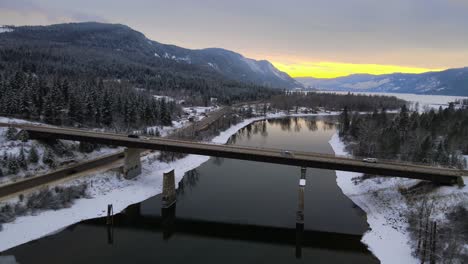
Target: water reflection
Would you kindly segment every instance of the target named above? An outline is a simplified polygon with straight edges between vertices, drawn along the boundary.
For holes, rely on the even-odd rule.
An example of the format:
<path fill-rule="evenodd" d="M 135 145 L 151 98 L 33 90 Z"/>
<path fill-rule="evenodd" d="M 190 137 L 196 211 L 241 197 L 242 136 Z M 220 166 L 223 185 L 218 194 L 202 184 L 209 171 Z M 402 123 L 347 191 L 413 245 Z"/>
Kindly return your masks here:
<path fill-rule="evenodd" d="M 311 131 L 317 131 L 318 127 L 317 122 L 315 119 L 308 119 L 306 120 L 305 121 L 306 125 L 310 132 Z"/>
<path fill-rule="evenodd" d="M 303 248 L 317 248 L 335 251 L 346 251 L 358 253 L 362 253 L 366 252 L 366 247 L 360 242 L 361 236 L 310 230 L 304 230 L 303 224 L 296 226 L 296 229 L 275 227 L 261 226 L 246 224 L 229 223 L 176 217 L 176 205 L 166 208 L 161 208 L 161 215 L 145 215 L 140 208 L 140 203 L 129 207 L 122 213 L 115 216 L 114 227 L 117 237 L 122 230 L 143 230 L 149 232 L 163 233 L 162 239 L 165 241 L 170 241 L 177 238 L 178 234 L 220 239 L 231 239 L 248 242 L 259 242 L 269 244 L 274 244 L 289 245 L 295 248 L 296 255 L 300 256 Z M 104 218 L 89 220 L 83 223 L 87 226 L 95 226 L 104 228 L 108 226 Z M 118 238 L 114 243 L 116 245 L 120 244 Z"/>
<path fill-rule="evenodd" d="M 195 187 L 197 183 L 200 179 L 200 175 L 196 168 L 185 173 L 184 178 L 179 182 L 177 190 L 176 189 L 177 196 L 182 195 L 180 196 L 184 195 L 187 190 L 190 190 Z"/>

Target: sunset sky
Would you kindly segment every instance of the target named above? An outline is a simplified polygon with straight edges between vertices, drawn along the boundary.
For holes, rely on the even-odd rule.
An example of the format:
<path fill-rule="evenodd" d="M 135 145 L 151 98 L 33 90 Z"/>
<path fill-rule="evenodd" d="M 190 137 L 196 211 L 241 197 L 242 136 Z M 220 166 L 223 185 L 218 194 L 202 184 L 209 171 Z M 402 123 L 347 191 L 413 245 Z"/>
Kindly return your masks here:
<path fill-rule="evenodd" d="M 0 24 L 14 25 L 49 24 L 68 22 L 95 21 L 125 24 L 143 33 L 152 40 L 194 49 L 216 47 L 232 50 L 251 58 L 269 60 L 280 69 L 295 77 L 311 76 L 329 78 L 357 73 L 382 74 L 396 72 L 418 73 L 428 71 L 468 66 L 468 0 L 290 0 L 286 1 L 264 0 L 131 0 L 0 0 Z"/>

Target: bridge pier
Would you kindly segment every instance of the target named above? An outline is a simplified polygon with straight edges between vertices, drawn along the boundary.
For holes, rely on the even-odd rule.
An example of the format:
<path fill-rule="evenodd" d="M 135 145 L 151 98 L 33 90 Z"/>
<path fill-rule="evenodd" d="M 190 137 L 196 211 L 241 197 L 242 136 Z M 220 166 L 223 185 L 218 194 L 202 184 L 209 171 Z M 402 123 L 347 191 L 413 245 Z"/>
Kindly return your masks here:
<path fill-rule="evenodd" d="M 299 181 L 298 198 L 298 208 L 296 216 L 296 258 L 299 258 L 298 259 L 302 257 L 302 240 L 304 228 L 304 188 L 306 184 L 306 169 L 305 167 L 301 167 L 301 177 Z"/>
<path fill-rule="evenodd" d="M 163 174 L 163 182 L 162 203 L 162 207 L 164 208 L 168 208 L 175 204 L 176 200 L 175 178 L 175 171 L 173 170 Z"/>
<path fill-rule="evenodd" d="M 125 156 L 124 161 L 124 169 L 123 167 L 124 178 L 128 179 L 132 179 L 141 174 L 142 170 L 141 161 L 140 157 L 141 151 L 140 149 L 132 148 L 126 148 L 124 152 Z"/>

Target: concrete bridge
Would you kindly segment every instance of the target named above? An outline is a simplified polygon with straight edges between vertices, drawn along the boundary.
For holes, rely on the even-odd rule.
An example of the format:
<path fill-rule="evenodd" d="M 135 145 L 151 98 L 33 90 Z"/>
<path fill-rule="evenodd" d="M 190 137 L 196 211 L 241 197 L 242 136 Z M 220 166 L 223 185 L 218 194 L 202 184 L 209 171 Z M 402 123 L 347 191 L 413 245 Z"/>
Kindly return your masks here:
<path fill-rule="evenodd" d="M 284 150 L 228 145 L 221 145 L 161 138 L 130 138 L 126 135 L 82 130 L 78 129 L 22 124 L 0 124 L 0 126 L 12 126 L 27 131 L 31 138 L 42 139 L 58 139 L 89 142 L 106 145 L 124 146 L 128 148 L 125 154 L 127 160 L 125 168 L 127 177 L 133 177 L 139 174 L 141 167 L 139 155 L 141 149 L 146 149 L 202 155 L 270 163 L 334 170 L 360 172 L 384 176 L 410 178 L 431 181 L 443 184 L 463 184 L 462 176 L 468 176 L 468 171 L 455 169 L 426 166 L 395 162 L 387 162 L 367 163 L 358 159 L 308 152 L 294 152 L 284 153 Z"/>

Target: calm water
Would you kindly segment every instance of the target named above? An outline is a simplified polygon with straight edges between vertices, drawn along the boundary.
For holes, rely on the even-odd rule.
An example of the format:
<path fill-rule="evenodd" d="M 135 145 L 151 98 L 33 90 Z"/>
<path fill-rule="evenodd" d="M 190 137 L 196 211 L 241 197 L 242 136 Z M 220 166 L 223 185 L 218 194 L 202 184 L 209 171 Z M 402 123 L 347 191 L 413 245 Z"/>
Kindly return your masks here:
<path fill-rule="evenodd" d="M 296 167 L 216 158 L 212 159 L 186 175 L 180 185 L 176 208 L 162 211 L 159 196 L 130 207 L 123 213 L 115 216 L 113 229 L 106 226 L 105 219 L 96 219 L 79 223 L 57 234 L 22 245 L 1 254 L 5 256 L 14 256 L 19 263 L 196 263 L 283 263 L 288 262 L 329 263 L 374 263 L 378 262 L 359 241 L 367 228 L 364 214 L 341 191 L 337 185 L 335 171 L 307 169 L 307 184 L 305 188 L 304 231 L 296 223 L 296 213 L 298 206 L 298 183 L 300 176 L 300 168 Z M 335 120 L 331 117 L 316 117 L 271 120 L 258 122 L 243 129 L 230 139 L 232 144 L 327 153 L 333 153 L 328 141 L 335 132 Z"/>

